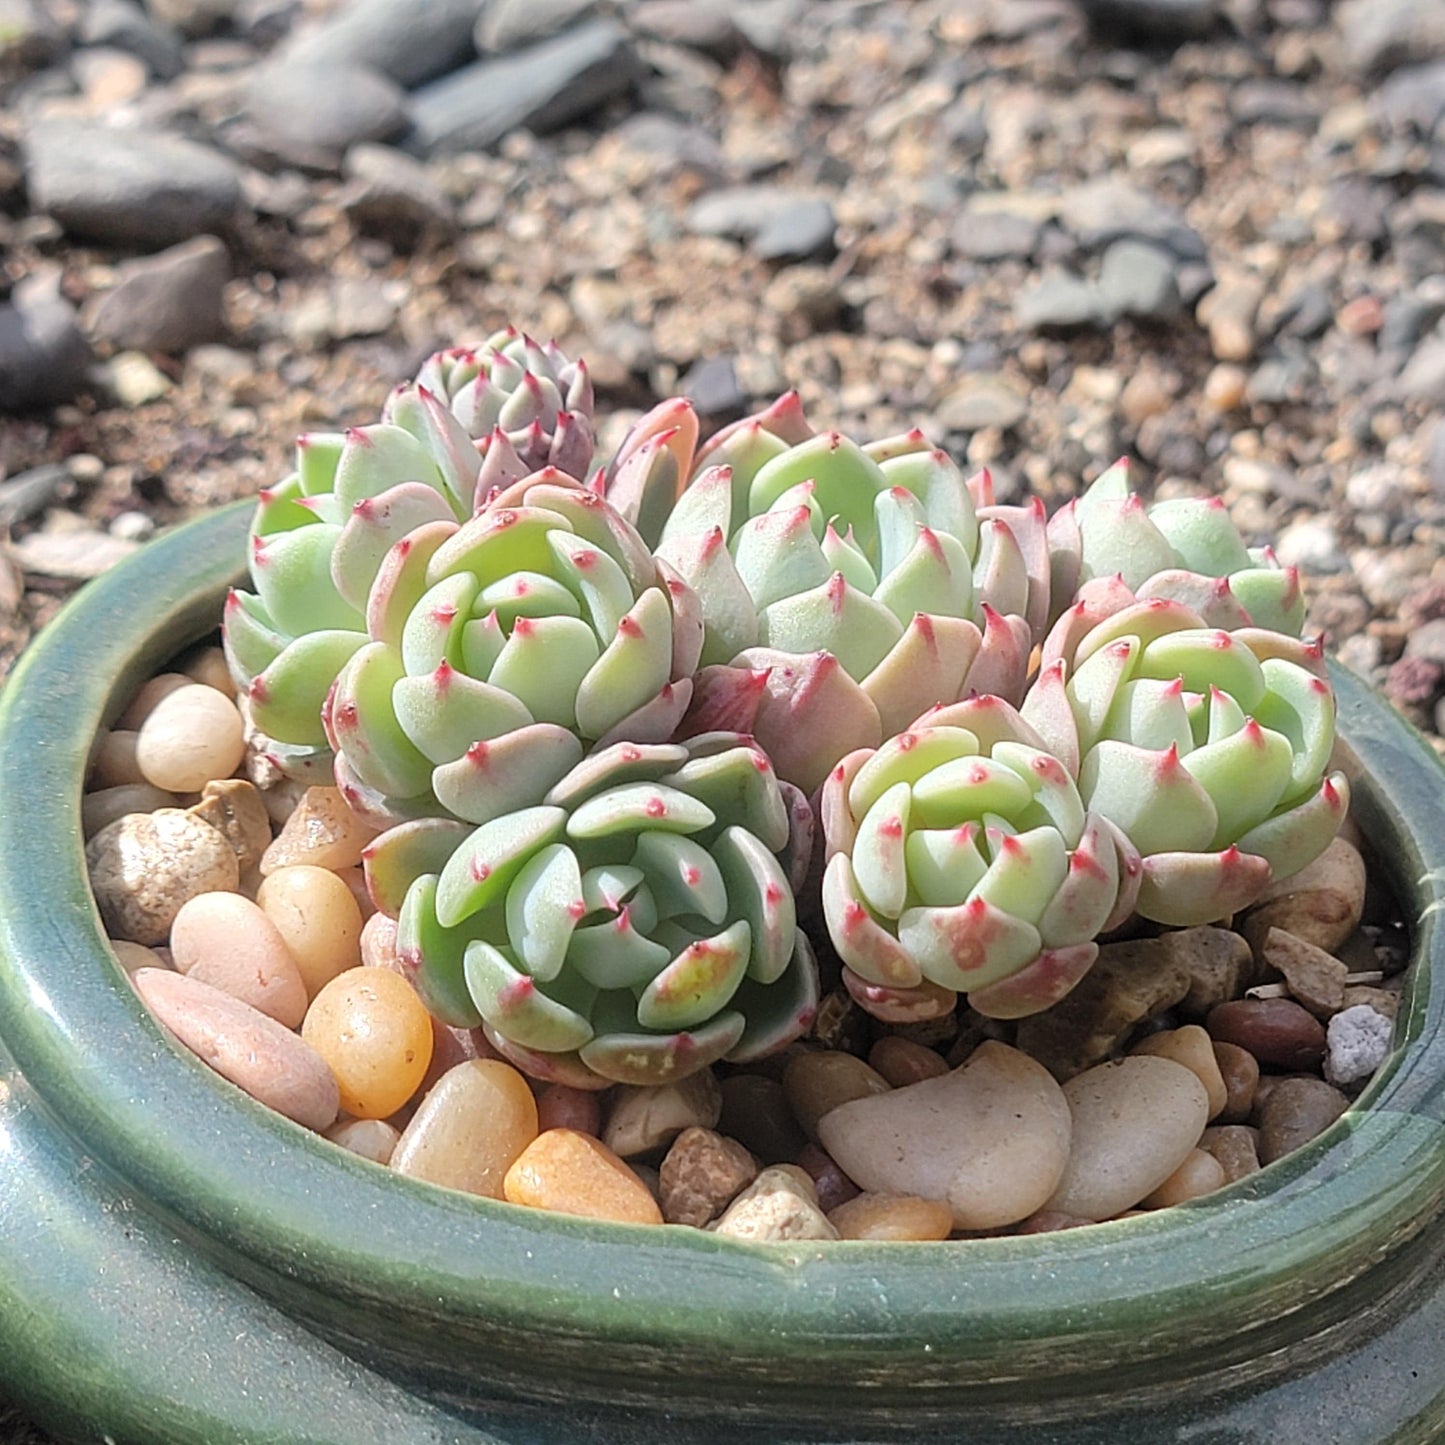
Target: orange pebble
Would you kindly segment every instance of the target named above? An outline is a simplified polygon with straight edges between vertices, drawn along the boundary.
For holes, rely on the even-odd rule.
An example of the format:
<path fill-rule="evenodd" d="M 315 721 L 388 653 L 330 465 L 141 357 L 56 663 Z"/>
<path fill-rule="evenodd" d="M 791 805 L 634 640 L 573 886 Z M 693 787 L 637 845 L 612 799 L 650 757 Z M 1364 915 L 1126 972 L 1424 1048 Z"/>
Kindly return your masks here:
<path fill-rule="evenodd" d="M 863 1193 L 832 1210 L 827 1217 L 843 1239 L 882 1241 L 940 1241 L 948 1238 L 953 1224 L 951 1207 L 945 1202 L 913 1196 Z"/>
<path fill-rule="evenodd" d="M 558 1128 L 541 1133 L 518 1157 L 504 1176 L 504 1197 L 511 1202 L 562 1213 L 622 1223 L 662 1224 L 660 1207 L 641 1179 L 616 1155 L 596 1139 L 572 1129 Z"/>

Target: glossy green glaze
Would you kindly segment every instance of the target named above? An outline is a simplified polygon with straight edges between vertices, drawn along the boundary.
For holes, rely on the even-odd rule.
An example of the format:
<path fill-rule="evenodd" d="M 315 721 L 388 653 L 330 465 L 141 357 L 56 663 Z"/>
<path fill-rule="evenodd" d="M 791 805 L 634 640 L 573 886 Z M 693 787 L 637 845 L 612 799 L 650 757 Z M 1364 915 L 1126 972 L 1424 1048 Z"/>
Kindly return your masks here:
<path fill-rule="evenodd" d="M 1342 734 L 1363 764 L 1356 807 L 1389 881 L 1416 923 L 1418 959 L 1392 1060 L 1356 1108 L 1310 1148 L 1206 1200 L 1151 1217 L 1060 1234 L 944 1245 L 749 1247 L 694 1231 L 602 1226 L 480 1201 L 392 1177 L 261 1109 L 171 1044 L 147 1018 L 106 949 L 84 877 L 79 790 L 91 741 L 143 678 L 216 623 L 224 585 L 240 566 L 247 506 L 183 527 L 87 588 L 23 660 L 0 699 L 0 1336 L 0 1385 L 78 1440 L 560 1441 L 954 1440 L 1035 1442 L 1428 1441 L 1445 1429 L 1445 1035 L 1445 952 L 1436 911 L 1445 892 L 1445 777 L 1426 745 L 1352 677 L 1338 673 Z"/>

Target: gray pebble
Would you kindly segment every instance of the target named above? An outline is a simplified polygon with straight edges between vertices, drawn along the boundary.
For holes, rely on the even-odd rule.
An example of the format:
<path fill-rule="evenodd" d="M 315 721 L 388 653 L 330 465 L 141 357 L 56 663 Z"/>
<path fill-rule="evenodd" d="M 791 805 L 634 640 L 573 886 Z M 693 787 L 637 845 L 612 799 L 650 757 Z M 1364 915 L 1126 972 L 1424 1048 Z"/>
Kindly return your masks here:
<path fill-rule="evenodd" d="M 1107 306 L 1097 287 L 1083 279 L 1058 271 L 1051 271 L 1019 292 L 1015 304 L 1015 315 L 1019 325 L 1028 330 L 1058 329 L 1106 325 L 1109 313 Z"/>
<path fill-rule="evenodd" d="M 1430 60 L 1445 54 L 1445 7 L 1436 0 L 1347 0 L 1337 8 L 1335 16 L 1341 39 L 1340 52 L 1355 70 L 1364 73 L 1389 70 L 1404 64 Z"/>
<path fill-rule="evenodd" d="M 830 257 L 835 251 L 836 222 L 831 205 L 824 199 L 809 198 L 799 200 L 774 214 L 757 232 L 752 241 L 752 251 L 764 260 L 804 260 Z"/>
<path fill-rule="evenodd" d="M 73 236 L 102 243 L 155 249 L 189 239 L 203 232 L 227 229 L 241 208 L 242 198 L 239 171 L 229 159 L 213 149 L 179 137 L 151 130 L 120 130 L 74 122 L 48 121 L 31 127 L 26 136 L 26 177 L 34 207 L 49 214 Z"/>
<path fill-rule="evenodd" d="M 410 88 L 448 73 L 474 55 L 473 32 L 484 0 L 428 0 L 422 5 L 413 0 L 349 0 L 319 27 L 297 36 L 285 47 L 284 58 L 303 63 L 362 65 L 375 69 Z"/>
<path fill-rule="evenodd" d="M 505 52 L 550 38 L 597 9 L 597 0 L 491 0 L 483 8 L 474 32 L 477 50 L 483 54 Z"/>
<path fill-rule="evenodd" d="M 456 214 L 450 198 L 419 161 L 401 151 L 380 145 L 363 144 L 352 147 L 346 156 L 345 171 L 350 183 L 340 196 L 340 203 L 355 228 L 362 234 L 378 236 L 402 250 L 413 250 L 425 237 L 449 237 L 457 228 Z"/>
<path fill-rule="evenodd" d="M 246 91 L 246 110 L 261 143 L 282 162 L 308 169 L 338 170 L 342 154 L 353 144 L 389 140 L 405 132 L 410 122 L 405 97 L 395 83 L 379 72 L 359 65 L 330 63 L 325 65 L 286 63 L 260 66 L 251 74 Z"/>
<path fill-rule="evenodd" d="M 232 271 L 228 248 L 214 236 L 203 236 L 155 255 L 127 262 L 118 267 L 116 285 L 98 300 L 88 318 L 91 334 L 117 348 L 180 353 L 197 344 L 217 339 L 224 332 L 223 291 Z"/>
<path fill-rule="evenodd" d="M 1072 188 L 1061 197 L 1060 218 L 1068 229 L 1074 232 L 1084 246 L 1097 250 L 1124 236 L 1157 242 L 1182 259 L 1199 260 L 1207 258 L 1204 240 L 1185 220 L 1176 208 L 1117 176 L 1104 176 Z"/>
<path fill-rule="evenodd" d="M 623 31 L 609 22 L 597 21 L 512 55 L 479 61 L 413 94 L 413 148 L 427 155 L 490 148 L 513 130 L 528 128 L 540 134 L 558 130 L 632 88 L 640 76 L 639 63 Z"/>
<path fill-rule="evenodd" d="M 56 405 L 70 400 L 86 386 L 90 353 L 73 308 L 59 292 L 58 277 L 36 275 L 17 284 L 8 304 L 0 304 L 0 413 L 16 413 Z"/>
<path fill-rule="evenodd" d="M 1183 310 L 1175 275 L 1177 261 L 1171 253 L 1154 244 L 1127 239 L 1114 242 L 1105 253 L 1098 283 L 1103 305 L 1115 316 L 1128 316 L 1144 320 L 1163 321 L 1177 318 Z"/>
<path fill-rule="evenodd" d="M 94 0 L 85 13 L 79 37 L 88 45 L 103 46 L 127 52 L 143 61 L 150 74 L 159 79 L 171 79 L 181 72 L 185 63 L 183 46 L 178 36 L 168 27 L 157 22 L 132 0 Z"/>

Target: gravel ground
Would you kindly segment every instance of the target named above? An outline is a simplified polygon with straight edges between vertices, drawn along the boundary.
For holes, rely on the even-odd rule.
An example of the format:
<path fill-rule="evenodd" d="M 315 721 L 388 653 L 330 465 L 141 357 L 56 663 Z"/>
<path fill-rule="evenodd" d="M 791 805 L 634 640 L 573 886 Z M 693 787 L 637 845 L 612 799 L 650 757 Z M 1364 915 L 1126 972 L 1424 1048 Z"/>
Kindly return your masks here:
<path fill-rule="evenodd" d="M 718 423 L 797 385 L 814 420 L 875 437 L 918 423 L 960 457 L 992 469 L 1005 498 L 1031 488 L 1053 505 L 1125 453 L 1146 490 L 1222 494 L 1240 527 L 1306 573 L 1315 627 L 1445 748 L 1445 13 L 1432 0 L 1182 0 L 641 0 L 628 4 L 365 0 L 333 7 L 305 0 L 0 0 L 0 678 L 65 596 L 162 527 L 279 479 L 296 432 L 373 420 L 387 391 L 437 345 L 479 338 L 508 318 L 590 359 L 611 441 L 642 406 L 682 388 Z M 39 1439 L 0 1414 L 0 1440 Z"/>

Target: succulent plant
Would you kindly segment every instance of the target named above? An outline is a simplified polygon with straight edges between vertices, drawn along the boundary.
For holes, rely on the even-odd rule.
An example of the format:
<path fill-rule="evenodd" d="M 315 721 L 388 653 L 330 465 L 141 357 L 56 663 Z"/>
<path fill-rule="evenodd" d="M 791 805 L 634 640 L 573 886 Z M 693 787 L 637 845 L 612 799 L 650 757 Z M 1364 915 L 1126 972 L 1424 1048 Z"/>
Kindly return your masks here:
<path fill-rule="evenodd" d="M 1209 923 L 1251 903 L 1271 879 L 1291 875 L 1322 852 L 1341 825 L 1350 801 L 1345 775 L 1328 771 L 1334 737 L 1335 700 L 1325 674 L 1322 646 L 1263 628 L 1208 628 L 1198 613 L 1176 601 L 1156 599 L 1129 605 L 1075 638 L 1067 613 L 1044 647 L 1044 665 L 1021 709 L 1024 717 L 1077 778 L 1085 804 L 1123 829 L 1144 858 L 1137 908 L 1141 916 L 1170 925 Z"/>
<path fill-rule="evenodd" d="M 343 667 L 326 713 L 339 784 L 353 806 L 383 824 L 432 813 L 481 825 L 534 803 L 582 759 L 586 747 L 614 742 L 659 743 L 672 736 L 687 706 L 704 629 L 695 595 L 601 496 L 552 468 L 513 484 L 461 528 L 449 521 L 422 524 L 389 551 L 365 602 L 368 637 Z"/>
<path fill-rule="evenodd" d="M 1300 636 L 1306 611 L 1296 568 L 1281 566 L 1270 548 L 1247 548 L 1220 498 L 1176 497 L 1147 506 L 1129 487 L 1128 461 L 1121 461 L 1106 470 L 1079 498 L 1070 501 L 1050 518 L 1047 531 L 1055 612 L 1072 605 L 1077 612 L 1076 630 L 1134 602 L 1160 598 L 1180 602 L 1197 612 L 1208 626 L 1231 629 L 1255 626 Z"/>
<path fill-rule="evenodd" d="M 508 327 L 492 335 L 481 347 L 450 348 L 431 355 L 418 375 L 416 384 L 443 399 L 469 436 L 483 440 L 502 434 L 527 473 L 550 465 L 579 479 L 585 476 L 593 452 L 593 391 L 584 360 L 571 361 L 554 342 L 540 343 L 513 327 Z"/>
<path fill-rule="evenodd" d="M 780 1048 L 806 1030 L 816 1009 L 818 986 L 813 953 L 796 920 L 794 896 L 813 847 L 813 814 L 802 794 L 777 780 L 768 760 L 747 737 L 718 733 L 681 744 L 616 743 L 597 750 L 562 776 L 536 805 L 499 815 L 467 836 L 438 871 L 402 876 L 419 861 L 389 858 L 386 836 L 374 843 L 365 866 L 406 884 L 397 945 L 431 1011 L 448 1024 L 482 1027 L 498 1051 L 533 1076 L 587 1088 L 672 1082 L 721 1058 L 744 1062 Z"/>
<path fill-rule="evenodd" d="M 811 790 L 845 751 L 881 743 L 932 704 L 954 701 L 968 689 L 1021 697 L 1031 648 L 1048 620 L 1048 567 L 1042 506 L 994 508 L 982 480 L 971 485 L 950 459 L 916 432 L 862 447 L 836 432 L 814 434 L 792 392 L 763 412 L 723 431 L 698 450 L 696 417 L 684 401 L 667 402 L 637 425 L 606 474 L 606 493 L 699 594 L 707 630 L 689 729 L 728 727 L 755 733 L 782 775 Z"/>
<path fill-rule="evenodd" d="M 331 752 L 321 719 L 321 707 L 341 667 L 368 641 L 368 601 L 377 576 L 396 564 L 391 549 L 420 528 L 423 539 L 469 518 L 496 488 L 529 471 L 518 451 L 561 456 L 571 474 L 581 477 L 591 458 L 590 386 L 582 367 L 509 331 L 478 352 L 452 351 L 431 358 L 422 372 L 438 389 L 416 382 L 399 387 L 389 399 L 379 425 L 299 438 L 295 473 L 261 495 L 252 528 L 251 576 L 256 592 L 232 591 L 227 602 L 223 635 L 232 673 L 246 694 L 253 727 L 265 736 L 267 751 L 283 770 L 308 779 L 330 771 Z M 571 412 L 553 406 L 563 386 Z M 469 432 L 464 422 L 492 426 L 491 432 Z"/>
<path fill-rule="evenodd" d="M 820 798 L 827 859 L 822 888 L 823 913 L 850 992 L 865 1008 L 886 1018 L 925 1017 L 949 1010 L 960 992 L 983 1014 L 1012 1019 L 1051 1006 L 1075 985 L 1097 957 L 1096 935 L 1129 917 L 1140 878 L 1140 858 L 1126 837 L 1097 811 L 1087 810 L 1071 775 L 1017 711 L 997 697 L 977 697 L 931 711 L 880 748 L 852 752 L 830 772 Z"/>

